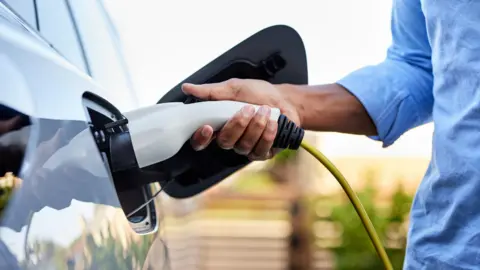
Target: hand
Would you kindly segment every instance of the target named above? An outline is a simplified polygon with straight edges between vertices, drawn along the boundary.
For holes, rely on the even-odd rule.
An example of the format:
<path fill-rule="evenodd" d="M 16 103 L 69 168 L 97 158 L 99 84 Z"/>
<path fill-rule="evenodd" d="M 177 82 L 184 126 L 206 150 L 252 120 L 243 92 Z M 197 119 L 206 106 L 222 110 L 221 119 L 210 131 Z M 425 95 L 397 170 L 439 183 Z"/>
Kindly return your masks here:
<path fill-rule="evenodd" d="M 277 122 L 269 120 L 270 112 L 270 108 L 277 108 L 292 121 L 301 126 L 300 119 L 297 109 L 289 99 L 286 90 L 279 85 L 273 85 L 266 81 L 246 79 L 231 79 L 224 82 L 200 85 L 184 84 L 182 87 L 185 93 L 204 100 L 228 100 L 244 102 L 257 105 L 262 105 L 259 110 L 255 113 L 253 106 L 246 106 L 228 121 L 225 125 L 218 133 L 214 134 L 212 126 L 204 126 L 195 132 L 191 141 L 194 149 L 201 150 L 208 146 L 215 139 L 219 146 L 224 149 L 233 149 L 239 154 L 247 156 L 252 160 L 265 160 L 273 157 L 275 151 L 271 149 L 276 136 L 277 128 Z"/>

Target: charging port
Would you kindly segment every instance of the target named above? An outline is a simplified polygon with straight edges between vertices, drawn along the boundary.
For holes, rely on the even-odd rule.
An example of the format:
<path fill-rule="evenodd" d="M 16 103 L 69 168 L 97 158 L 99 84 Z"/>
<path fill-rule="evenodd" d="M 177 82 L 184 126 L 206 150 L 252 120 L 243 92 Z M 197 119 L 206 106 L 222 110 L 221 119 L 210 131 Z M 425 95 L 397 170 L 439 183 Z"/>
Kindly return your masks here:
<path fill-rule="evenodd" d="M 115 173 L 112 169 L 112 160 L 111 142 L 110 137 L 114 134 L 122 134 L 122 124 L 126 124 L 126 120 L 123 116 L 115 107 L 105 100 L 93 94 L 86 92 L 83 97 L 83 103 L 92 134 L 96 140 L 99 152 L 108 171 L 113 185 L 115 186 L 120 204 L 126 216 L 141 205 L 145 204 L 153 195 L 152 189 L 158 189 L 157 185 L 147 183 L 143 185 L 132 185 L 132 183 L 138 179 L 133 179 L 127 175 L 120 173 Z M 128 218 L 131 227 L 136 233 L 143 234 L 153 232 L 157 225 L 157 214 L 154 200 Z M 110 132 L 115 130 L 120 132 L 114 132 Z"/>

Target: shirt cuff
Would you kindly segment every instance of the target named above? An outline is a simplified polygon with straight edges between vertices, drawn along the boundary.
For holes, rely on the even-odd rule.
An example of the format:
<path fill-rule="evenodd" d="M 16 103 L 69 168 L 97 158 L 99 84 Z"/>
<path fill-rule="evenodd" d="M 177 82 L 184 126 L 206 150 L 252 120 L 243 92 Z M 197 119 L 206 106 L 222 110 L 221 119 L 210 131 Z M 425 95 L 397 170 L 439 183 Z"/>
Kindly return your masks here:
<path fill-rule="evenodd" d="M 377 66 L 368 66 L 351 73 L 337 82 L 337 83 L 345 88 L 356 97 L 365 108 L 367 112 L 373 121 L 376 127 L 378 136 L 368 136 L 369 138 L 382 142 L 385 149 L 396 141 L 401 135 L 405 131 L 401 123 L 394 124 L 397 119 L 397 114 L 406 109 L 404 100 L 408 97 L 408 93 L 400 90 L 392 78 L 390 69 L 380 68 Z"/>

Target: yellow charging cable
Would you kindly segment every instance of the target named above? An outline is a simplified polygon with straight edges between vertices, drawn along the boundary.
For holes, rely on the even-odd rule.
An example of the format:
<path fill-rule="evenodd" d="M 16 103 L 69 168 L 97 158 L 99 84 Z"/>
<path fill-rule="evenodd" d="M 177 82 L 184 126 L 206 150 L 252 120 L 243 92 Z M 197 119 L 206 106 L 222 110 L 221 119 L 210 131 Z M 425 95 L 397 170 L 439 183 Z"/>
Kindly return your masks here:
<path fill-rule="evenodd" d="M 366 230 L 378 254 L 384 265 L 387 270 L 393 270 L 393 267 L 377 233 L 361 202 L 345 178 L 341 173 L 334 165 L 331 161 L 326 158 L 321 152 L 306 142 L 302 140 L 301 146 L 327 168 L 340 184 L 350 200 L 360 218 L 362 223 Z"/>

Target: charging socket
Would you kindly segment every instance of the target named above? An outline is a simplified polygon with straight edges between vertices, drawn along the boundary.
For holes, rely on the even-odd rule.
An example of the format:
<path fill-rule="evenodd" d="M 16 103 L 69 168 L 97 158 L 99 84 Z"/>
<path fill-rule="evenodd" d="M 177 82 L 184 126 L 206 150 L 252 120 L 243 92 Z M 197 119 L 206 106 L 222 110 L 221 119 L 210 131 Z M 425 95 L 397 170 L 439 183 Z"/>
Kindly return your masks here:
<path fill-rule="evenodd" d="M 119 201 L 123 211 L 127 215 L 141 205 L 145 204 L 152 196 L 155 190 L 158 190 L 158 184 L 151 184 L 156 181 L 152 178 L 147 182 L 140 182 L 140 179 L 135 177 L 134 170 L 127 170 L 124 162 L 130 160 L 134 166 L 135 156 L 133 150 L 128 151 L 130 145 L 128 129 L 128 122 L 118 110 L 112 104 L 100 97 L 91 93 L 87 92 L 83 96 L 83 103 L 91 131 L 105 166 L 110 176 L 110 179 L 116 190 Z M 158 224 L 155 200 L 152 201 L 128 218 L 129 224 L 134 231 L 140 234 L 146 234 L 156 231 Z"/>

